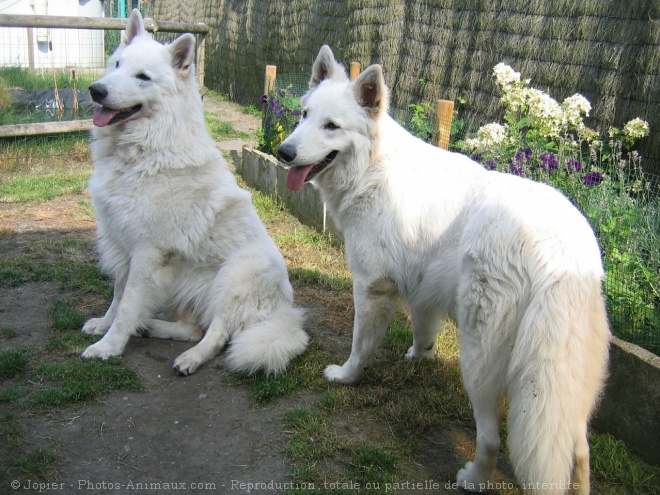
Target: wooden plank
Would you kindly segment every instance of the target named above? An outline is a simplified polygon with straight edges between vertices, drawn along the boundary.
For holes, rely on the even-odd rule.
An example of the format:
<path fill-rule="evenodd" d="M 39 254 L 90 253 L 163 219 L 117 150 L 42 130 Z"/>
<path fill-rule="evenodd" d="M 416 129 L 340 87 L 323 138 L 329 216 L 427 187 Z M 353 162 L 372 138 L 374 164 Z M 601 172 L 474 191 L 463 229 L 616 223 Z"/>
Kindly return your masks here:
<path fill-rule="evenodd" d="M 105 29 L 124 30 L 127 24 L 127 19 L 96 17 L 88 17 L 37 15 L 0 15 L 0 27 L 34 27 L 57 28 L 72 28 L 95 29 L 101 30 Z M 145 18 L 144 23 L 146 30 L 152 32 L 160 31 L 165 32 L 200 33 L 205 34 L 209 32 L 209 27 L 203 23 L 188 23 L 165 21 L 156 21 L 150 18 Z"/>
<path fill-rule="evenodd" d="M 94 127 L 92 118 L 84 120 L 24 124 L 4 125 L 0 125 L 0 138 L 13 137 L 21 137 L 42 135 L 63 133 L 82 132 L 88 131 Z"/>

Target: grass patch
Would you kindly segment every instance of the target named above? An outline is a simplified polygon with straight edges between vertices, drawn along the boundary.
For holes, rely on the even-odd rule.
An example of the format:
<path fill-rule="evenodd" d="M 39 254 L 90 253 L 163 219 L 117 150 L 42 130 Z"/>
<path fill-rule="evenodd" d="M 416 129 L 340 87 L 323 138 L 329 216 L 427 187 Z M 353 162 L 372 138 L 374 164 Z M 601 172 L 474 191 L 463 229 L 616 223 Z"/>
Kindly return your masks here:
<path fill-rule="evenodd" d="M 92 399 L 115 390 L 136 391 L 142 390 L 142 383 L 135 371 L 123 366 L 121 358 L 111 358 L 105 361 L 94 359 L 86 361 L 70 362 L 52 362 L 43 364 L 37 368 L 37 375 L 46 382 L 50 382 L 54 384 L 35 395 L 35 403 L 41 406 L 60 406 L 66 403 L 85 401 Z"/>
<path fill-rule="evenodd" d="M 6 351 L 0 354 L 0 380 L 5 380 L 16 377 L 23 374 L 26 370 L 28 365 L 28 358 L 27 351 L 23 349 L 15 349 Z"/>
<path fill-rule="evenodd" d="M 222 141 L 234 138 L 249 138 L 251 134 L 237 130 L 232 122 L 224 121 L 217 118 L 213 112 L 205 111 L 205 120 L 207 129 L 215 141 Z"/>
<path fill-rule="evenodd" d="M 614 490 L 613 493 L 658 494 L 657 490 L 660 485 L 660 467 L 647 465 L 630 453 L 623 443 L 606 434 L 590 434 L 591 458 L 591 468 L 593 476 L 599 482 Z"/>
<path fill-rule="evenodd" d="M 0 171 L 7 177 L 13 177 L 21 175 L 46 175 L 57 173 L 91 171 L 91 156 L 89 150 L 89 135 L 85 133 L 60 135 L 42 136 L 0 140 Z"/>
<path fill-rule="evenodd" d="M 16 331 L 14 329 L 6 327 L 2 327 L 4 328 L 0 328 L 0 335 L 5 339 L 11 339 L 16 337 L 17 335 Z"/>
<path fill-rule="evenodd" d="M 86 189 L 89 176 L 89 172 L 66 172 L 68 173 L 55 174 L 40 176 L 20 176 L 0 182 L 0 202 L 15 202 L 46 201 L 59 196 L 75 194 L 82 194 Z"/>
<path fill-rule="evenodd" d="M 15 387 L 8 387 L 0 389 L 0 403 L 16 403 L 22 397 L 23 393 L 19 388 Z"/>
<path fill-rule="evenodd" d="M 38 478 L 47 478 L 50 470 L 57 463 L 58 456 L 54 451 L 44 448 L 38 448 L 29 452 L 25 458 L 20 462 L 20 469 L 23 475 L 27 477 Z"/>
<path fill-rule="evenodd" d="M 54 330 L 69 330 L 81 328 L 87 318 L 76 310 L 76 306 L 74 302 L 69 300 L 54 300 L 52 304 L 50 312 L 51 316 L 51 325 Z"/>
<path fill-rule="evenodd" d="M 255 105 L 249 104 L 251 105 L 245 105 L 241 107 L 241 112 L 247 115 L 253 115 L 251 116 L 261 117 L 263 112 L 261 106 Z"/>
<path fill-rule="evenodd" d="M 31 282 L 59 282 L 62 290 L 77 290 L 85 292 L 87 296 L 94 295 L 109 299 L 112 293 L 112 288 L 109 277 L 102 272 L 93 262 L 93 258 L 90 254 L 75 252 L 68 252 L 63 248 L 57 252 L 50 251 L 49 257 L 43 257 L 36 253 L 23 254 L 0 259 L 0 287 L 16 287 Z"/>

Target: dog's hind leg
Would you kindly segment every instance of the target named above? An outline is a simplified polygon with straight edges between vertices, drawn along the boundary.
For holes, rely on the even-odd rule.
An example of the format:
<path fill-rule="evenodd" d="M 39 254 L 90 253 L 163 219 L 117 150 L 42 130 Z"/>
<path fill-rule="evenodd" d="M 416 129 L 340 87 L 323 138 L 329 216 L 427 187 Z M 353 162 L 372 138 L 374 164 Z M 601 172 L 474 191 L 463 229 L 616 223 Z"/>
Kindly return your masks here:
<path fill-rule="evenodd" d="M 144 324 L 143 328 L 138 329 L 138 333 L 146 337 L 184 341 L 198 341 L 203 337 L 204 333 L 202 329 L 196 323 L 187 321 L 182 319 L 174 322 L 156 319 L 149 319 Z"/>
<path fill-rule="evenodd" d="M 184 376 L 192 374 L 198 369 L 200 365 L 216 356 L 222 350 L 230 336 L 231 333 L 222 317 L 216 317 L 211 323 L 203 338 L 197 345 L 180 355 L 175 361 L 173 367 L 178 374 Z"/>
<path fill-rule="evenodd" d="M 352 347 L 350 357 L 343 366 L 331 365 L 326 368 L 324 374 L 328 380 L 349 384 L 358 379 L 362 373 L 369 365 L 374 352 L 380 343 L 396 308 L 396 300 L 397 292 L 395 283 L 388 279 L 381 279 L 368 283 L 356 279 L 354 283 L 354 294 L 355 316 Z"/>
<path fill-rule="evenodd" d="M 435 308 L 429 309 L 411 308 L 411 315 L 413 335 L 414 337 L 413 344 L 406 353 L 406 359 L 421 358 L 433 358 L 435 355 L 437 336 L 441 328 L 443 314 Z"/>
<path fill-rule="evenodd" d="M 457 474 L 457 482 L 460 487 L 469 491 L 483 491 L 491 482 L 501 442 L 499 432 L 504 397 L 507 392 L 507 374 L 510 350 L 518 319 L 518 313 L 514 287 L 511 283 L 505 285 L 500 278 L 488 276 L 488 268 L 475 260 L 465 257 L 458 295 L 458 321 L 460 341 L 460 360 L 463 382 L 472 404 L 477 432 L 475 461 L 467 463 Z"/>

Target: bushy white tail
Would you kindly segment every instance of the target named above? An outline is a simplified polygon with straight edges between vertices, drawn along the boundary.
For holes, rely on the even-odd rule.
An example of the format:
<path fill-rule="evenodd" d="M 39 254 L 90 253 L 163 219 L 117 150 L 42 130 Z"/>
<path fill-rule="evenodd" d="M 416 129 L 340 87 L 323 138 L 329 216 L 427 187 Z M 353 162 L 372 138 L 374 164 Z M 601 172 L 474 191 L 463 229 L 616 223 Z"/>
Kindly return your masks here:
<path fill-rule="evenodd" d="M 605 377 L 610 334 L 599 280 L 582 280 L 569 277 L 532 299 L 525 313 L 514 348 L 508 377 L 510 406 L 508 418 L 508 445 L 517 480 L 526 492 L 538 495 L 572 493 L 589 494 L 589 449 L 587 441 L 587 423 L 600 395 Z"/>
<path fill-rule="evenodd" d="M 234 335 L 226 357 L 225 364 L 230 370 L 252 373 L 262 370 L 267 374 L 278 374 L 284 371 L 291 359 L 303 352 L 307 345 L 309 338 L 302 328 L 304 316 L 302 310 L 284 305 L 277 308 L 265 321 L 247 328 Z"/>

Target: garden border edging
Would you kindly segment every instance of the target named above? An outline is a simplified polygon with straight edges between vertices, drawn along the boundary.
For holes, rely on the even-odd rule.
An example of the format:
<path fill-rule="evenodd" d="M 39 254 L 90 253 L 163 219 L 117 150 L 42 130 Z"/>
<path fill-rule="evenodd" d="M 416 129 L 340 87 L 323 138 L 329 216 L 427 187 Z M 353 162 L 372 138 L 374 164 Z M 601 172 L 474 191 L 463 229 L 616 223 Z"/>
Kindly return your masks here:
<path fill-rule="evenodd" d="M 610 434 L 625 443 L 629 450 L 650 464 L 660 465 L 660 451 L 657 446 L 660 436 L 660 357 L 638 346 L 613 337 L 610 350 L 609 374 L 604 394 L 591 424 L 597 431 Z M 321 232 L 329 231 L 337 238 L 341 238 L 339 231 L 332 224 L 318 190 L 310 184 L 305 184 L 301 190 L 294 193 L 286 188 L 287 168 L 271 155 L 244 146 L 242 154 L 242 175 L 247 185 L 278 198 L 294 216 L 304 224 L 312 227 Z"/>

